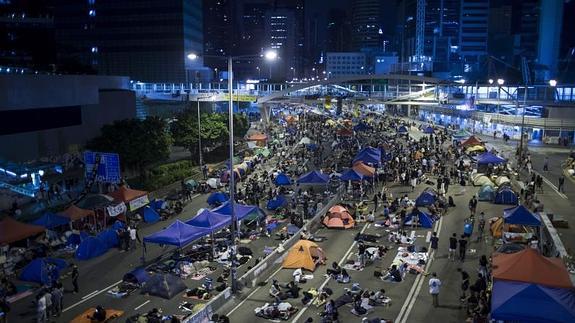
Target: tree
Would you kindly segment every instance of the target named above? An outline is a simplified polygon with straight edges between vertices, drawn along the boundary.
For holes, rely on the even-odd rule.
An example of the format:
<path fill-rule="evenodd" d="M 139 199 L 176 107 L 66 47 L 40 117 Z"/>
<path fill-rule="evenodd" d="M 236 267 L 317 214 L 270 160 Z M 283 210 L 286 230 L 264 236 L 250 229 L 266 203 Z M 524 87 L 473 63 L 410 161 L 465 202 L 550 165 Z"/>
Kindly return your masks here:
<path fill-rule="evenodd" d="M 92 139 L 86 145 L 87 149 L 103 152 L 114 152 L 119 154 L 122 166 L 131 168 L 136 170 L 144 177 L 146 168 L 154 164 L 165 160 L 169 158 L 172 139 L 167 129 L 167 125 L 165 121 L 156 117 L 149 117 L 144 120 L 136 119 L 129 119 L 117 121 L 110 125 L 106 125 L 102 127 L 100 136 Z"/>
<path fill-rule="evenodd" d="M 250 128 L 250 124 L 248 119 L 246 115 L 244 114 L 234 114 L 234 136 L 237 137 L 244 137 L 249 129 Z M 229 119 L 228 116 L 227 118 L 226 116 L 226 123 Z"/>

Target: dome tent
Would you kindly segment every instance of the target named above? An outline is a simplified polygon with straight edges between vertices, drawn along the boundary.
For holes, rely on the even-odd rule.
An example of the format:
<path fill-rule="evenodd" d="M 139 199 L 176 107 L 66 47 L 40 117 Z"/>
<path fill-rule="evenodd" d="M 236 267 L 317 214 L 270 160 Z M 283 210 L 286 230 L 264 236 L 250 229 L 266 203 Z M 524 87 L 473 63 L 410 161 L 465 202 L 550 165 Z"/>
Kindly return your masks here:
<path fill-rule="evenodd" d="M 492 186 L 487 184 L 482 186 L 479 190 L 478 194 L 478 200 L 481 201 L 493 201 L 495 197 L 495 188 Z"/>
<path fill-rule="evenodd" d="M 509 186 L 505 185 L 498 188 L 498 189 L 495 195 L 494 202 L 496 204 L 513 205 L 517 205 L 518 203 L 518 196 Z"/>
<path fill-rule="evenodd" d="M 315 263 L 313 257 L 319 258 L 320 262 L 324 262 L 326 258 L 322 249 L 315 243 L 311 241 L 307 240 L 301 240 L 294 244 L 290 249 L 282 264 L 282 268 L 287 269 L 292 269 L 303 268 L 310 271 L 315 271 L 316 267 L 316 261 Z"/>
<path fill-rule="evenodd" d="M 414 217 L 417 217 L 417 222 L 421 227 L 426 228 L 432 228 L 433 226 L 434 221 L 431 216 L 424 212 L 420 210 L 414 209 L 411 213 L 406 216 L 405 220 L 404 225 L 411 225 Z"/>
<path fill-rule="evenodd" d="M 484 186 L 486 185 L 493 186 L 494 188 L 495 184 L 487 176 L 483 175 L 477 175 L 473 180 L 473 185 L 476 186 Z"/>
<path fill-rule="evenodd" d="M 346 229 L 353 228 L 355 224 L 354 220 L 347 209 L 339 205 L 338 205 L 329 209 L 328 213 L 324 217 L 323 224 L 329 228 L 333 228 Z"/>
<path fill-rule="evenodd" d="M 438 194 L 437 193 L 433 188 L 429 187 L 428 187 L 418 196 L 415 202 L 416 206 L 426 206 L 434 204 L 436 202 Z"/>

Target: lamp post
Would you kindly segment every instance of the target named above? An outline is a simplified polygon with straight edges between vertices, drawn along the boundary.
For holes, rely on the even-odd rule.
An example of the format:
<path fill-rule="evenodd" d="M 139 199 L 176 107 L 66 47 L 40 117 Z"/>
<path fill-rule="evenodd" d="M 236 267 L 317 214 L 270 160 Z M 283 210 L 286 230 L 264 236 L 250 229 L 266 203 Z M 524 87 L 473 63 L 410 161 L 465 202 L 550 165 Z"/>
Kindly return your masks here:
<path fill-rule="evenodd" d="M 198 129 L 198 136 L 199 162 L 200 170 L 202 170 L 203 164 L 202 152 L 201 137 L 201 126 L 200 107 L 200 103 L 199 96 L 197 96 L 197 109 Z"/>
<path fill-rule="evenodd" d="M 227 58 L 228 62 L 228 92 L 229 96 L 228 101 L 229 105 L 228 109 L 229 119 L 229 170 L 230 174 L 229 179 L 229 200 L 231 223 L 231 237 L 230 256 L 231 262 L 230 271 L 232 292 L 235 293 L 239 290 L 237 279 L 237 262 L 236 257 L 237 247 L 236 243 L 237 233 L 237 227 L 238 223 L 234 205 L 235 203 L 235 181 L 233 165 L 234 152 L 233 125 L 233 59 L 252 58 L 258 55 L 244 55 L 234 57 L 230 56 Z M 273 61 L 277 59 L 278 55 L 275 51 L 267 51 L 265 54 L 260 56 L 269 61 Z M 187 58 L 194 59 L 199 58 L 196 54 L 189 54 Z M 220 56 L 213 56 L 217 58 L 223 58 Z M 271 70 L 271 62 L 270 64 L 270 72 Z M 191 56 L 195 58 L 190 58 Z"/>

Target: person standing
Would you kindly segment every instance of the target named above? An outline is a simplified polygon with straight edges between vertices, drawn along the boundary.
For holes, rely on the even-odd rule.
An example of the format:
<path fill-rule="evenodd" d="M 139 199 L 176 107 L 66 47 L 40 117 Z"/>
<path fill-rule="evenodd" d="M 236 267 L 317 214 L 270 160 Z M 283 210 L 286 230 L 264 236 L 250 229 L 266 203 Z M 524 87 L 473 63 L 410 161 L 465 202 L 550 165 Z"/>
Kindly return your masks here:
<path fill-rule="evenodd" d="M 456 237 L 456 233 L 453 233 L 451 237 L 449 239 L 449 248 L 448 259 L 455 261 L 455 257 L 457 248 L 457 245 L 458 241 Z"/>
<path fill-rule="evenodd" d="M 38 323 L 43 323 L 47 322 L 46 305 L 46 301 L 45 294 L 41 293 L 39 293 L 36 297 L 37 320 Z"/>
<path fill-rule="evenodd" d="M 77 265 L 74 264 L 73 267 L 71 275 L 72 279 L 73 291 L 73 293 L 77 293 L 79 292 L 79 288 L 78 283 L 79 273 Z"/>
<path fill-rule="evenodd" d="M 63 309 L 63 292 L 62 283 L 58 282 L 52 292 L 53 315 L 58 318 L 61 314 Z"/>
<path fill-rule="evenodd" d="M 559 178 L 558 183 L 558 191 L 564 193 L 564 187 L 565 177 L 563 173 Z"/>
<path fill-rule="evenodd" d="M 460 300 L 463 301 L 464 301 L 467 296 L 466 293 L 469 288 L 470 282 L 470 277 L 468 273 L 464 270 L 462 268 L 458 268 L 457 270 L 461 275 L 462 280 L 461 287 L 461 293 Z"/>
<path fill-rule="evenodd" d="M 544 158 L 544 162 L 543 169 L 544 171 L 548 171 L 549 159 L 547 156 Z"/>
<path fill-rule="evenodd" d="M 134 225 L 133 225 L 129 227 L 130 246 L 130 249 L 134 249 L 135 251 L 137 244 L 136 245 L 137 240 L 137 231 Z"/>
<path fill-rule="evenodd" d="M 440 292 L 441 283 L 440 279 L 437 278 L 437 274 L 434 272 L 433 274 L 432 272 L 432 277 L 429 281 L 429 293 L 431 294 L 433 302 L 433 306 L 435 307 L 439 307 L 438 297 Z"/>
<path fill-rule="evenodd" d="M 431 238 L 430 237 L 431 249 L 436 252 L 437 252 L 439 239 L 437 236 L 437 232 L 433 232 Z"/>
<path fill-rule="evenodd" d="M 476 214 L 477 200 L 475 196 L 473 196 L 471 200 L 470 198 L 469 204 L 469 208 L 472 216 L 474 216 Z"/>
<path fill-rule="evenodd" d="M 459 246 L 459 258 L 461 262 L 463 262 L 465 261 L 466 251 L 467 242 L 468 242 L 465 235 L 461 235 L 461 237 L 459 241 L 458 240 Z"/>

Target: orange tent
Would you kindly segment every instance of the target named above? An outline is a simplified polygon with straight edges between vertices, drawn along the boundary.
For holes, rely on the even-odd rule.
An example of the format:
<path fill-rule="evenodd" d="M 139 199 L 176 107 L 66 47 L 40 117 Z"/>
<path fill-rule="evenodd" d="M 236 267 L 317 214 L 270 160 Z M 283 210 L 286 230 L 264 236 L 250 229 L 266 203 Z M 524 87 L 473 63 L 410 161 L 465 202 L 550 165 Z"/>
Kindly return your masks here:
<path fill-rule="evenodd" d="M 470 136 L 470 137 L 461 143 L 461 146 L 465 146 L 463 147 L 470 146 L 483 145 L 483 143 L 481 140 L 474 136 Z"/>
<path fill-rule="evenodd" d="M 266 141 L 267 139 L 267 135 L 260 133 L 256 133 L 248 137 L 248 141 Z"/>
<path fill-rule="evenodd" d="M 536 250 L 532 248 L 527 248 L 514 254 L 503 254 L 497 253 L 493 255 L 493 278 L 495 279 L 516 281 L 536 284 L 559 288 L 574 288 L 566 267 L 560 258 L 551 258 L 545 257 Z"/>
<path fill-rule="evenodd" d="M 25 239 L 29 237 L 40 233 L 45 231 L 45 228 L 41 226 L 32 225 L 20 222 L 9 217 L 6 217 L 0 221 L 0 245 L 7 244 Z"/>
<path fill-rule="evenodd" d="M 504 228 L 506 232 L 521 233 L 525 233 L 529 232 L 528 228 L 522 225 L 506 224 L 505 225 L 503 217 L 497 217 L 489 219 L 491 235 L 495 238 L 501 238 L 503 234 Z"/>
<path fill-rule="evenodd" d="M 353 169 L 354 170 L 361 174 L 365 176 L 372 177 L 374 176 L 375 172 L 375 168 L 368 166 L 367 165 L 360 161 L 358 161 L 358 162 L 354 164 Z"/>
<path fill-rule="evenodd" d="M 113 198 L 117 201 L 128 202 L 135 199 L 148 194 L 148 192 L 144 191 L 136 190 L 128 188 L 123 185 L 118 188 L 120 189 L 113 192 L 106 194 Z"/>
<path fill-rule="evenodd" d="M 300 240 L 293 246 L 290 249 L 282 264 L 282 268 L 291 269 L 303 268 L 313 272 L 316 268 L 316 263 L 324 263 L 326 258 L 322 249 L 315 243 L 311 241 L 307 240 Z M 314 260 L 315 257 L 318 260 Z"/>
<path fill-rule="evenodd" d="M 333 228 L 348 229 L 354 227 L 355 223 L 354 219 L 350 214 L 347 209 L 340 205 L 336 205 L 331 208 L 325 216 L 323 220 L 323 224 L 329 228 Z"/>
<path fill-rule="evenodd" d="M 72 222 L 73 221 L 89 216 L 93 216 L 95 215 L 94 211 L 85 209 L 82 209 L 74 205 L 70 205 L 67 209 L 59 213 L 59 215 L 69 218 Z"/>

